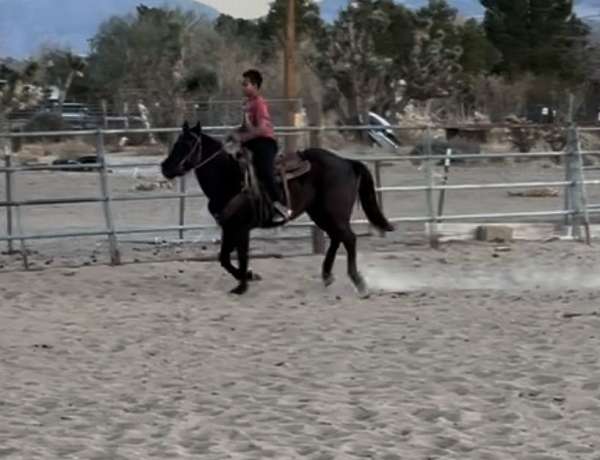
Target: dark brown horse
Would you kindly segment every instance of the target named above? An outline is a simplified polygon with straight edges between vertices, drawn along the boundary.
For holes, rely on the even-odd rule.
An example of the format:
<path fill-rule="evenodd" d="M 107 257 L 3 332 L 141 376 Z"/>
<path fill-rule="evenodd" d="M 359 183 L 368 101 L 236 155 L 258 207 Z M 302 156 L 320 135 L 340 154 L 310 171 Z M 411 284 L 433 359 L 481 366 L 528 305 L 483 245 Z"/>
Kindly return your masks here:
<path fill-rule="evenodd" d="M 326 286 L 333 282 L 332 270 L 337 250 L 342 243 L 347 251 L 347 271 L 360 296 L 368 297 L 368 289 L 364 279 L 357 269 L 356 258 L 356 237 L 350 225 L 352 210 L 358 196 L 367 217 L 371 224 L 382 231 L 390 231 L 394 229 L 383 214 L 377 202 L 372 174 L 364 164 L 358 161 L 343 158 L 323 149 L 311 148 L 299 152 L 300 157 L 310 163 L 310 171 L 288 182 L 293 214 L 291 220 L 306 212 L 316 225 L 326 232 L 331 241 L 322 265 L 322 278 Z M 246 292 L 249 280 L 258 278 L 248 268 L 248 259 L 250 232 L 253 228 L 266 227 L 256 217 L 256 197 L 244 188 L 243 171 L 239 161 L 233 156 L 226 153 L 221 142 L 203 133 L 200 124 L 191 129 L 186 121 L 169 155 L 161 164 L 162 174 L 168 179 L 183 175 L 194 169 L 199 185 L 209 200 L 208 209 L 222 228 L 220 263 L 240 284 L 230 292 L 237 294 Z M 231 261 L 231 253 L 237 249 L 239 267 L 235 267 Z"/>

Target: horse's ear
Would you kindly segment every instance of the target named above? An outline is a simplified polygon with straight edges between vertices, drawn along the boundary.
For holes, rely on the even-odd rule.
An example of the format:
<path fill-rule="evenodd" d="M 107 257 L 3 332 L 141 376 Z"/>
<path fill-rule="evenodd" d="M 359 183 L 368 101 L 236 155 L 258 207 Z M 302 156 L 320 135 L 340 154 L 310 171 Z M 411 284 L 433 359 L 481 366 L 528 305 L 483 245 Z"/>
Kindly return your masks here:
<path fill-rule="evenodd" d="M 202 127 L 199 121 L 197 123 L 192 130 L 197 134 L 201 134 L 202 130 Z"/>
<path fill-rule="evenodd" d="M 189 125 L 187 119 L 183 124 L 182 129 L 184 133 L 189 131 L 190 127 L 189 129 Z"/>

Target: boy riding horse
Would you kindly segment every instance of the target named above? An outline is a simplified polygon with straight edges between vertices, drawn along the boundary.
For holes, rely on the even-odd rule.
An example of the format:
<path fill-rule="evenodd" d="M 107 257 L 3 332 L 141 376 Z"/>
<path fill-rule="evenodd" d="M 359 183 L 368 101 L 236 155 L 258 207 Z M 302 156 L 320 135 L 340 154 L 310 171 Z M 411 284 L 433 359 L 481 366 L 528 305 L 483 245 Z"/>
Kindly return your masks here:
<path fill-rule="evenodd" d="M 235 131 L 234 136 L 243 146 L 252 152 L 253 163 L 258 180 L 263 184 L 276 212 L 271 221 L 276 224 L 284 223 L 289 218 L 290 212 L 288 208 L 280 202 L 274 175 L 274 163 L 278 150 L 278 145 L 276 140 L 269 110 L 267 103 L 261 95 L 260 90 L 263 80 L 262 76 L 258 70 L 250 69 L 243 73 L 242 89 L 245 97 L 243 121 L 241 127 Z"/>

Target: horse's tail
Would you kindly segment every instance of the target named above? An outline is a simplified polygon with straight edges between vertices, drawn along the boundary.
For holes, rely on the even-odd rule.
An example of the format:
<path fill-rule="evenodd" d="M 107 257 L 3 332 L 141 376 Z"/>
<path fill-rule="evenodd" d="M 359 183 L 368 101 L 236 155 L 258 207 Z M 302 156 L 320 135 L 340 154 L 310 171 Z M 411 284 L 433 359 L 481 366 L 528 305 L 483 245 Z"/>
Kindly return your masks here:
<path fill-rule="evenodd" d="M 362 207 L 370 223 L 380 230 L 389 232 L 394 230 L 394 226 L 390 223 L 384 215 L 377 201 L 374 181 L 371 173 L 367 167 L 360 161 L 351 160 L 354 170 L 358 176 L 359 182 L 359 195 Z"/>

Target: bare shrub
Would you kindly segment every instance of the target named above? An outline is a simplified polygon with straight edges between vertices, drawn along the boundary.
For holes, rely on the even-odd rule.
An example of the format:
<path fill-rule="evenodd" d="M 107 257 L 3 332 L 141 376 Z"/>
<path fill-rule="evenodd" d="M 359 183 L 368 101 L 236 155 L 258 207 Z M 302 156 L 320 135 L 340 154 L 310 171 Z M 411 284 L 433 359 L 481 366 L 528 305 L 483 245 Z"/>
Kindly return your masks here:
<path fill-rule="evenodd" d="M 513 82 L 508 82 L 504 78 L 495 76 L 488 76 L 475 79 L 472 90 L 475 108 L 480 112 L 488 114 L 491 122 L 501 122 L 507 115 L 522 113 L 526 103 L 526 96 L 529 85 L 529 79 L 524 79 Z"/>
<path fill-rule="evenodd" d="M 510 129 L 510 140 L 514 147 L 521 153 L 529 153 L 537 142 L 541 139 L 541 133 L 535 129 L 531 128 L 523 127 L 515 127 Z"/>

